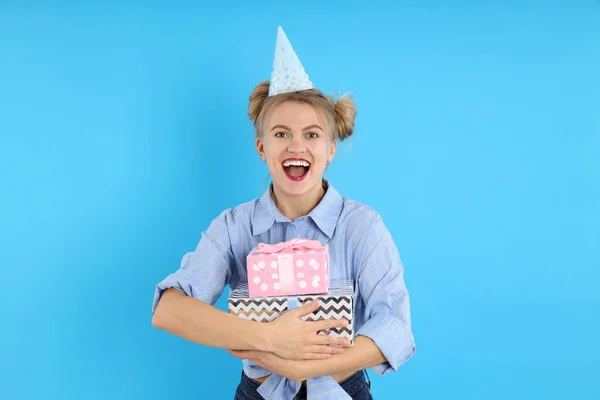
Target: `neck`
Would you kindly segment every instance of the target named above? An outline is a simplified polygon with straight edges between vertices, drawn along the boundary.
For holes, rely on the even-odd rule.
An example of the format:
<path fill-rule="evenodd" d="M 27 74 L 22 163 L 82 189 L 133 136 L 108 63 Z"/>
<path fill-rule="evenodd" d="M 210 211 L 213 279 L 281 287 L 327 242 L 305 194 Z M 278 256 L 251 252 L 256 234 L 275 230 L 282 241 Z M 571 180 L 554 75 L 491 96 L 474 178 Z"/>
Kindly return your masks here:
<path fill-rule="evenodd" d="M 303 196 L 289 196 L 282 192 L 276 185 L 272 185 L 271 194 L 279 211 L 291 221 L 293 222 L 298 218 L 308 214 L 319 204 L 326 192 L 324 185 L 318 185 L 315 189 Z"/>

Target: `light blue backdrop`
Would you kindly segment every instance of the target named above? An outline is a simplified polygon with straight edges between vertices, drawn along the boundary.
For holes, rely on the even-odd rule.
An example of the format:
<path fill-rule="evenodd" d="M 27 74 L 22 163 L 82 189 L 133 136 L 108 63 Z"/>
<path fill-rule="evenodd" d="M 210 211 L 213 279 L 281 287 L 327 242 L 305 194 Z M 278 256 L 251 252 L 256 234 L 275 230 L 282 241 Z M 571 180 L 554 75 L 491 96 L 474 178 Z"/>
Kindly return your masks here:
<path fill-rule="evenodd" d="M 327 175 L 342 194 L 366 203 L 382 214 L 402 254 L 411 296 L 417 355 L 394 375 L 372 376 L 375 399 L 591 399 L 600 397 L 599 295 L 600 267 L 600 4 L 596 1 L 519 1 L 506 2 L 444 1 L 380 3 L 374 2 L 226 2 L 208 6 L 198 2 L 90 2 L 86 5 L 69 5 L 65 2 L 0 3 L 0 263 L 3 278 L 0 293 L 0 386 L 3 399 L 231 399 L 240 374 L 240 362 L 221 350 L 202 348 L 151 327 L 150 310 L 155 283 L 178 267 L 182 255 L 195 246 L 203 229 L 224 209 L 263 194 L 267 171 L 254 152 L 252 125 L 246 116 L 248 96 L 255 84 L 269 77 L 277 25 L 283 26 L 314 83 L 325 91 L 353 92 L 360 111 L 352 146 L 343 146 Z"/>

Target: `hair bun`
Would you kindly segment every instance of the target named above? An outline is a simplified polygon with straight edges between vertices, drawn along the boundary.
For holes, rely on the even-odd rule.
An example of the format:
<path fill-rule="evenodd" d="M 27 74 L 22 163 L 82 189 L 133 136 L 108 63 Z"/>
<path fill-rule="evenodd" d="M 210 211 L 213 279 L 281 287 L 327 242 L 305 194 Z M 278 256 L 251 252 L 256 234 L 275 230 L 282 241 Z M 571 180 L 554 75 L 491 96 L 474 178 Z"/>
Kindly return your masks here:
<path fill-rule="evenodd" d="M 263 107 L 264 102 L 268 97 L 270 81 L 267 80 L 260 83 L 255 87 L 250 96 L 249 106 L 248 111 L 248 115 L 255 125 L 259 115 Z"/>
<path fill-rule="evenodd" d="M 349 97 L 342 97 L 334 103 L 335 120 L 338 133 L 340 140 L 343 140 L 351 136 L 354 130 L 354 124 L 357 111 L 355 103 L 353 99 Z"/>

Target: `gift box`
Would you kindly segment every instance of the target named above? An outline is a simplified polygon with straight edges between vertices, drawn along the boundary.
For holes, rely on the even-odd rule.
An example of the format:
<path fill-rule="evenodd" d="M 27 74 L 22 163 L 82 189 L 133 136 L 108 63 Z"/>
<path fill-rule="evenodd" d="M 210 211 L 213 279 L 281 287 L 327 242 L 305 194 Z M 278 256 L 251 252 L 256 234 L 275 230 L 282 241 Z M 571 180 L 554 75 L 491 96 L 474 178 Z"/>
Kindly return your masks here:
<path fill-rule="evenodd" d="M 333 319 L 346 319 L 350 323 L 344 328 L 333 328 L 326 332 L 321 330 L 319 334 L 345 338 L 354 344 L 353 315 L 353 280 L 334 280 L 330 284 L 327 294 L 317 295 L 283 296 L 255 298 L 249 295 L 248 286 L 245 282 L 238 284 L 228 297 L 228 307 L 229 313 L 245 319 L 260 322 L 271 322 L 287 311 L 298 308 L 315 299 L 319 299 L 319 307 L 311 313 L 300 318 L 306 321 L 315 321 Z"/>
<path fill-rule="evenodd" d="M 329 286 L 329 249 L 327 244 L 322 245 L 319 241 L 304 239 L 293 239 L 288 241 L 272 245 L 261 243 L 247 255 L 247 265 L 249 292 L 250 297 L 261 297 L 312 294 L 326 294 Z"/>

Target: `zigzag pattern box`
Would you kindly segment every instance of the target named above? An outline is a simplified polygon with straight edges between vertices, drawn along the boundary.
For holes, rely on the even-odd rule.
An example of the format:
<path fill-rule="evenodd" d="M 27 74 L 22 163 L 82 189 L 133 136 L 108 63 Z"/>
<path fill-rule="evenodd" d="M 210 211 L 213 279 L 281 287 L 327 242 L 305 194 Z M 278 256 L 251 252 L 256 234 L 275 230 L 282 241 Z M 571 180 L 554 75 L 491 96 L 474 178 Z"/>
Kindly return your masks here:
<path fill-rule="evenodd" d="M 346 328 L 333 328 L 328 332 L 322 331 L 318 334 L 327 334 L 337 337 L 348 338 L 354 345 L 353 316 L 353 281 L 337 281 L 330 281 L 328 294 L 312 295 L 286 296 L 250 298 L 247 283 L 240 283 L 231 293 L 228 299 L 228 308 L 230 313 L 242 318 L 259 322 L 271 322 L 289 309 L 287 304 L 295 304 L 292 298 L 297 299 L 298 307 L 315 299 L 319 299 L 319 307 L 312 313 L 300 318 L 306 321 L 315 321 L 329 319 L 337 319 L 346 318 L 350 323 Z"/>

